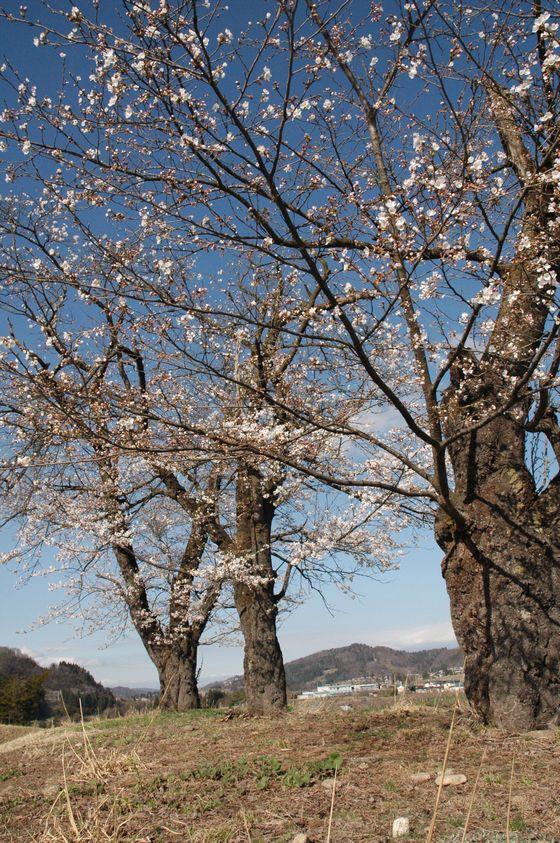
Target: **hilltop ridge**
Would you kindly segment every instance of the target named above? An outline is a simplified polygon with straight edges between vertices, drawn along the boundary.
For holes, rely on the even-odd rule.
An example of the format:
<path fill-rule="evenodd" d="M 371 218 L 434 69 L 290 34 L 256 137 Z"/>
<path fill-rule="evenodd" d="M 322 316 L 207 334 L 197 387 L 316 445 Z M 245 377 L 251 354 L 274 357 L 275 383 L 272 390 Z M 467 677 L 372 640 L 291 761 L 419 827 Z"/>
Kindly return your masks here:
<path fill-rule="evenodd" d="M 460 648 L 436 648 L 413 651 L 396 650 L 385 646 L 374 646 L 358 643 L 354 643 L 347 646 L 319 651 L 286 663 L 285 667 L 288 688 L 295 692 L 312 689 L 320 684 L 334 683 L 355 678 L 369 676 L 374 677 L 394 675 L 398 678 L 403 678 L 408 674 L 421 674 L 447 671 L 463 666 L 463 654 Z M 224 680 L 207 684 L 205 688 L 220 688 L 231 691 L 241 690 L 243 686 L 243 676 L 233 676 Z"/>

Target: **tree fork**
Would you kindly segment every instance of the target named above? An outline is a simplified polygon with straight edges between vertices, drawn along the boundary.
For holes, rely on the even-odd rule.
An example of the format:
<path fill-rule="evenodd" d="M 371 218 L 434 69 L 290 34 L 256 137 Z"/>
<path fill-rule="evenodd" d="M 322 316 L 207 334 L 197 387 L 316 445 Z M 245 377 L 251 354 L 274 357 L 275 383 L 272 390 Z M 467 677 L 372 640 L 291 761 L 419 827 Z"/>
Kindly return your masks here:
<path fill-rule="evenodd" d="M 159 707 L 164 710 L 185 711 L 200 708 L 200 702 L 197 678 L 197 647 L 193 645 L 176 650 L 172 649 L 152 657 L 158 670 L 160 685 Z"/>

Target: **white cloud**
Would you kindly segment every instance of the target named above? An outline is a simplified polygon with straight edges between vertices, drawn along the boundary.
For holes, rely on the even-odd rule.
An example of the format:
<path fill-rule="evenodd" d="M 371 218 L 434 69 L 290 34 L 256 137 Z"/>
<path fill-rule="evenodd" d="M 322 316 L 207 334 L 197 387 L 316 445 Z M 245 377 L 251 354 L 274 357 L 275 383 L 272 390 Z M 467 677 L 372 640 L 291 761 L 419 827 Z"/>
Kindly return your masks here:
<path fill-rule="evenodd" d="M 377 409 L 365 410 L 355 415 L 351 420 L 352 426 L 373 435 L 386 433 L 390 428 L 403 426 L 403 419 L 399 412 L 393 407 L 386 407 L 381 409 Z"/>
<path fill-rule="evenodd" d="M 458 646 L 450 619 L 436 622 L 424 626 L 394 629 L 377 635 L 372 644 L 409 649 L 425 648 L 448 645 Z"/>

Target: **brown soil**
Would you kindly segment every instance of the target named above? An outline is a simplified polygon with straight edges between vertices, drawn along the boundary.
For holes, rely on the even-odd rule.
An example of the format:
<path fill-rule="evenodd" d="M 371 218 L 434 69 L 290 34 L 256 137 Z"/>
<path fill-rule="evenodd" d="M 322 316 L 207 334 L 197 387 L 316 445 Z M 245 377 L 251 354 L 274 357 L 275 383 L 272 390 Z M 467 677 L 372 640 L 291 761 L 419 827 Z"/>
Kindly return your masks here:
<path fill-rule="evenodd" d="M 300 831 L 316 842 L 327 841 L 334 772 L 336 783 L 330 842 L 360 843 L 390 840 L 393 820 L 400 815 L 411 818 L 409 840 L 425 840 L 438 790 L 433 779 L 441 767 L 450 728 L 452 708 L 450 701 L 430 705 L 428 700 L 410 698 L 382 711 L 355 705 L 348 712 L 340 708 L 347 700 L 298 707 L 284 717 L 255 719 L 225 714 L 223 710 L 187 714 L 157 713 L 89 724 L 34 732 L 3 726 L 0 737 L 0 841 L 109 841 L 213 843 L 288 843 Z M 455 717 L 448 767 L 467 776 L 466 785 L 443 787 L 433 841 L 460 841 L 479 768 L 480 772 L 466 840 L 505 842 L 509 808 L 509 841 L 560 841 L 560 803 L 557 795 L 560 772 L 560 731 L 509 735 L 479 726 L 463 704 Z M 411 776 L 418 772 L 431 773 L 431 780 L 416 785 Z"/>

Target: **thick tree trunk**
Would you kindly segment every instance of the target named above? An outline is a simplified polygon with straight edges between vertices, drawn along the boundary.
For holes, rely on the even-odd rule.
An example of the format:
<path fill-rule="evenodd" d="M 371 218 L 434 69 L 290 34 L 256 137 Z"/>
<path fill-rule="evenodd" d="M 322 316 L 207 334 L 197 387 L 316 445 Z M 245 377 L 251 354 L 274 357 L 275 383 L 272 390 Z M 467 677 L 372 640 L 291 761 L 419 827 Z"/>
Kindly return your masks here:
<path fill-rule="evenodd" d="M 197 648 L 193 646 L 182 650 L 168 650 L 153 659 L 158 669 L 160 684 L 160 708 L 164 710 L 183 711 L 200 708 L 200 702 L 197 681 Z"/>
<path fill-rule="evenodd" d="M 449 451 L 456 479 L 456 507 L 464 520 L 463 526 L 441 511 L 436 522 L 436 538 L 446 553 L 443 570 L 451 603 L 452 620 L 457 637 L 465 652 L 465 691 L 473 707 L 483 720 L 510 730 L 528 730 L 560 723 L 560 608 L 559 485 L 555 482 L 540 495 L 524 462 L 525 434 L 522 425 L 524 413 L 519 410 L 505 415 L 455 443 Z M 474 358 L 463 369 L 464 383 L 451 383 L 448 406 L 448 429 L 475 420 L 475 408 L 483 415 L 486 402 L 497 403 L 498 376 L 494 385 L 488 371 L 477 371 Z"/>
<path fill-rule="evenodd" d="M 505 508 L 503 499 L 501 505 L 476 502 L 466 512 L 470 527 L 469 531 L 452 546 L 439 526 L 439 542 L 450 552 L 445 564 L 444 574 L 451 603 L 452 619 L 457 638 L 465 653 L 465 691 L 473 707 L 483 720 L 510 730 L 526 730 L 557 724 L 560 720 L 560 571 L 558 557 L 551 545 L 555 539 L 549 526 L 538 525 L 538 519 L 522 520 L 514 507 Z M 534 539 L 535 533 L 541 533 L 543 539 Z"/>
<path fill-rule="evenodd" d="M 234 597 L 245 645 L 244 662 L 245 691 L 248 709 L 255 714 L 275 713 L 284 710 L 287 704 L 285 674 L 282 654 L 276 631 L 277 603 L 274 593 L 275 574 L 272 563 L 271 546 L 271 526 L 275 510 L 270 495 L 264 492 L 261 477 L 255 469 L 242 465 L 238 471 L 237 486 L 237 524 L 236 541 L 237 551 L 243 561 L 243 573 L 234 584 Z"/>
<path fill-rule="evenodd" d="M 285 676 L 283 658 L 276 631 L 277 606 L 270 586 L 249 586 L 243 583 L 237 583 L 234 589 L 236 606 L 244 639 L 244 671 L 246 699 L 249 710 L 256 714 L 272 713 L 284 710 L 287 704 Z"/>

